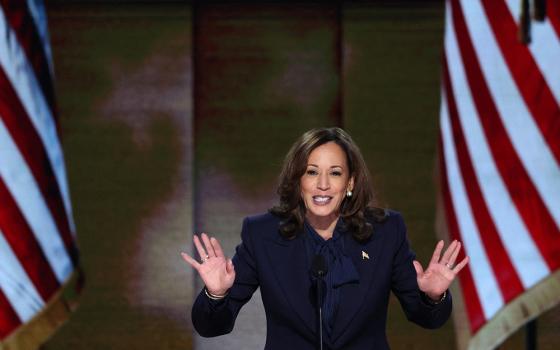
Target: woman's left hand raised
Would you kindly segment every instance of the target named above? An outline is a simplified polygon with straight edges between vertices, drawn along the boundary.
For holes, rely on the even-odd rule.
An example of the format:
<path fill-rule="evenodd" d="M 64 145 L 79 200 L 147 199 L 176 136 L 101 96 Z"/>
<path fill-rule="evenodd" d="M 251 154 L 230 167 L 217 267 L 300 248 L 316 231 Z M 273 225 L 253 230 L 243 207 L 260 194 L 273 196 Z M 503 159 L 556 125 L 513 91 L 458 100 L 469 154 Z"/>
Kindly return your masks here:
<path fill-rule="evenodd" d="M 427 269 L 423 270 L 422 266 L 416 259 L 413 263 L 417 274 L 417 280 L 420 290 L 433 300 L 439 300 L 443 294 L 448 288 L 457 275 L 468 262 L 470 258 L 466 257 L 455 266 L 455 262 L 460 251 L 461 247 L 461 243 L 455 240 L 449 246 L 443 255 L 441 255 L 444 245 L 443 239 L 437 243 L 437 244 Z"/>

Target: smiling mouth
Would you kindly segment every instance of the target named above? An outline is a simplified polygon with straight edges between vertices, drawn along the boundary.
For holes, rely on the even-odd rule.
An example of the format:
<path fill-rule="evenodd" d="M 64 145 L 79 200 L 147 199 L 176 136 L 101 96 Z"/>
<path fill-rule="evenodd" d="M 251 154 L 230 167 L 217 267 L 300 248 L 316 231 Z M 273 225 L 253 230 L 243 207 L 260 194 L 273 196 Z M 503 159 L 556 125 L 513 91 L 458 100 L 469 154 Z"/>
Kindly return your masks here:
<path fill-rule="evenodd" d="M 329 204 L 333 197 L 331 196 L 312 196 L 314 204 L 319 205 L 325 205 Z"/>

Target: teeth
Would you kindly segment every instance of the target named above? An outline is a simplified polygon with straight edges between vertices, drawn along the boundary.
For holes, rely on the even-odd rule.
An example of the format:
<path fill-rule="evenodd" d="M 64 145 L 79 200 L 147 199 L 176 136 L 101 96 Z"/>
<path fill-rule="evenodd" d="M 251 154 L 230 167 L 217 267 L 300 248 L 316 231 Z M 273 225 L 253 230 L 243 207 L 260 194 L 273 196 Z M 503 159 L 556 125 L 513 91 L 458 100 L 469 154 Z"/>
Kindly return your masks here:
<path fill-rule="evenodd" d="M 325 202 L 329 201 L 332 197 L 326 196 L 315 196 L 313 197 L 314 201 L 321 202 Z"/>

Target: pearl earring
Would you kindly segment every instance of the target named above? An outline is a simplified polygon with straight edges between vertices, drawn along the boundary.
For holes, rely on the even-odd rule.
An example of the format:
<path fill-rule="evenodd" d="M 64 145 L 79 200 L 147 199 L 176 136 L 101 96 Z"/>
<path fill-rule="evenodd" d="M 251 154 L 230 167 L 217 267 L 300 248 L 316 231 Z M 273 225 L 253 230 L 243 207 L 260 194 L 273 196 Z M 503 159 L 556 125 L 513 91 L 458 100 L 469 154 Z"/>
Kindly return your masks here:
<path fill-rule="evenodd" d="M 347 197 L 351 197 L 352 195 L 352 191 L 348 190 L 346 194 Z"/>

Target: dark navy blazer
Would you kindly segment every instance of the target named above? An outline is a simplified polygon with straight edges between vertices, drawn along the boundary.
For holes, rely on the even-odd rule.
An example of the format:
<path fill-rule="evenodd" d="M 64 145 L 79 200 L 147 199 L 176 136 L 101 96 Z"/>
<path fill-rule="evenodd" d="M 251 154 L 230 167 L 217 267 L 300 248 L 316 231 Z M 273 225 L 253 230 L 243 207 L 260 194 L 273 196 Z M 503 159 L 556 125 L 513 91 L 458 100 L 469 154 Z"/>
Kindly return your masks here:
<path fill-rule="evenodd" d="M 237 247 L 233 261 L 236 273 L 235 281 L 226 298 L 218 302 L 211 300 L 201 291 L 192 308 L 193 325 L 201 336 L 208 337 L 226 334 L 232 331 L 239 309 L 249 300 L 256 289 L 260 287 L 267 320 L 267 333 L 265 349 L 314 349 L 316 342 L 316 313 L 312 299 L 309 261 L 302 234 L 289 241 L 281 237 L 278 230 L 280 218 L 268 213 L 246 218 L 243 223 L 241 244 Z M 410 249 L 403 220 L 398 212 L 389 211 L 388 218 L 382 223 L 373 223 L 374 233 L 368 242 L 359 243 L 347 232 L 344 237 L 344 253 L 352 259 L 360 276 L 360 282 L 341 286 L 340 301 L 331 337 L 325 345 L 331 349 L 388 349 L 385 330 L 390 290 L 397 296 L 408 319 L 426 328 L 437 328 L 444 324 L 449 317 L 452 307 L 450 292 L 438 306 L 427 303 L 420 293 L 413 264 L 414 254 Z M 363 257 L 363 251 L 368 255 L 369 259 Z"/>

